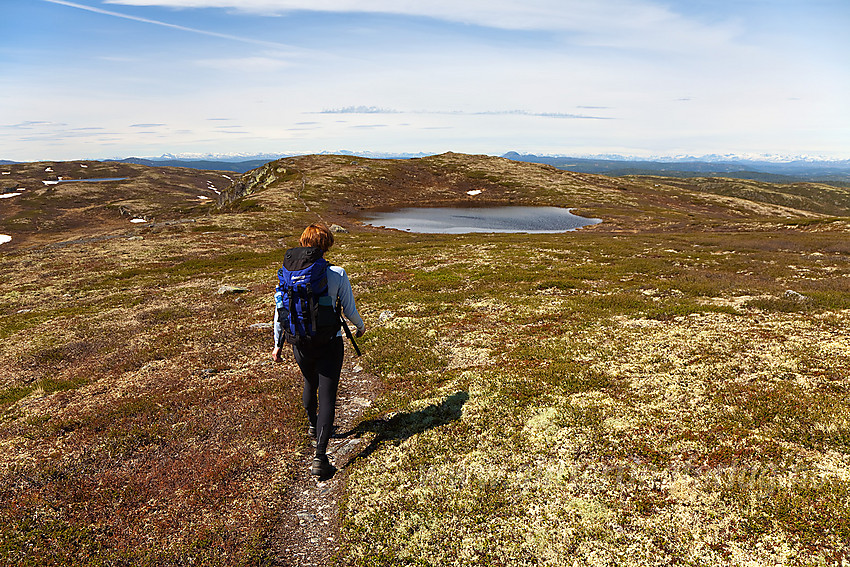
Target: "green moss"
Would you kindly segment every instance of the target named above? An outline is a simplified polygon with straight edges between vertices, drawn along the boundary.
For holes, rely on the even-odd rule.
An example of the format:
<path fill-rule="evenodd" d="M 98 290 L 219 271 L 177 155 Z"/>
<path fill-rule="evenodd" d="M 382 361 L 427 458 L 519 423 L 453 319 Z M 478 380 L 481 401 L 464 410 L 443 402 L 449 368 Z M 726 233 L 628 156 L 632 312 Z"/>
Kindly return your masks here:
<path fill-rule="evenodd" d="M 65 521 L 36 514 L 25 515 L 20 512 L 13 517 L 4 519 L 0 534 L 0 562 L 6 565 L 15 565 L 21 567 L 39 567 L 72 565 L 78 565 L 82 567 L 103 565 L 105 548 L 101 542 L 104 535 L 91 527 L 75 525 Z"/>
<path fill-rule="evenodd" d="M 88 383 L 87 377 L 76 377 L 71 379 L 41 378 L 30 384 L 10 387 L 0 392 L 0 408 L 7 408 L 33 393 L 33 392 L 38 391 L 44 395 L 48 395 L 56 392 L 72 390 L 76 389 Z"/>
<path fill-rule="evenodd" d="M 223 232 L 231 229 L 227 226 L 215 224 L 197 224 L 190 227 L 190 231 L 198 233 L 211 232 Z"/>
<path fill-rule="evenodd" d="M 570 279 L 545 279 L 536 283 L 536 290 L 559 290 L 564 291 L 576 289 L 580 286 L 580 282 Z"/>
<path fill-rule="evenodd" d="M 9 336 L 15 333 L 35 327 L 49 321 L 62 317 L 71 317 L 87 315 L 93 311 L 93 306 L 79 306 L 63 307 L 53 309 L 37 310 L 22 314 L 0 316 L 0 340 Z"/>
<path fill-rule="evenodd" d="M 850 289 L 847 289 L 848 283 L 846 277 L 842 280 L 836 280 L 836 289 L 832 290 L 816 291 L 806 291 L 805 293 L 811 302 L 814 308 L 821 311 L 834 311 L 850 309 Z"/>
<path fill-rule="evenodd" d="M 33 390 L 35 386 L 13 386 L 0 391 L 0 407 L 7 407 L 16 403 L 30 394 Z"/>
<path fill-rule="evenodd" d="M 845 419 L 850 413 L 850 403 L 847 399 L 847 389 L 845 385 L 825 386 L 814 390 L 806 389 L 792 382 L 781 381 L 774 383 L 759 383 L 751 384 L 725 383 L 714 387 L 714 402 L 718 407 L 717 415 L 729 426 L 737 427 L 750 431 L 757 431 L 769 438 L 783 440 L 819 450 L 834 449 L 844 451 L 850 449 L 850 423 Z"/>
<path fill-rule="evenodd" d="M 88 379 L 84 377 L 77 377 L 79 378 L 67 379 L 59 379 L 43 378 L 37 382 L 37 387 L 39 387 L 43 390 L 45 394 L 49 394 L 60 391 L 74 390 L 88 383 Z"/>
<path fill-rule="evenodd" d="M 154 309 L 145 311 L 139 314 L 138 318 L 142 321 L 154 324 L 170 322 L 184 319 L 192 317 L 198 317 L 197 312 L 183 305 L 174 305 L 176 306 Z"/>
<path fill-rule="evenodd" d="M 592 310 L 602 314 L 620 314 L 636 312 L 646 308 L 649 303 L 645 296 L 633 293 L 625 292 L 620 292 L 603 295 L 593 295 L 582 298 L 581 303 L 581 308 L 587 310 Z"/>
<path fill-rule="evenodd" d="M 785 225 L 793 227 L 806 227 L 828 225 L 845 220 L 840 217 L 829 217 L 825 218 L 813 218 L 793 219 L 785 221 Z"/>
<path fill-rule="evenodd" d="M 230 212 L 240 213 L 253 212 L 257 212 L 265 210 L 265 207 L 258 201 L 254 199 L 246 199 L 248 198 L 238 200 L 232 203 L 229 208 Z"/>
<path fill-rule="evenodd" d="M 435 348 L 437 342 L 420 329 L 416 328 L 377 328 L 362 339 L 362 349 L 365 354 L 364 362 L 370 370 L 388 378 L 397 380 L 401 379 L 406 380 L 432 370 L 442 368 L 445 364 L 443 359 Z"/>
<path fill-rule="evenodd" d="M 260 269 L 268 269 L 270 281 L 274 276 L 275 267 L 281 260 L 281 251 L 276 249 L 271 251 L 257 251 L 246 249 L 222 255 L 203 258 L 194 258 L 174 263 L 159 262 L 128 268 L 105 278 L 102 277 L 88 285 L 94 288 L 101 288 L 105 286 L 117 286 L 133 284 L 159 283 L 168 278 L 174 278 L 178 280 L 205 275 L 220 277 L 224 274 L 247 273 Z"/>
<path fill-rule="evenodd" d="M 777 526 L 806 548 L 839 552 L 850 540 L 850 509 L 846 504 L 850 499 L 850 481 L 833 478 L 825 478 L 815 475 L 806 475 L 799 477 L 783 478 L 767 471 L 743 471 L 732 471 L 719 479 L 720 494 L 727 500 L 739 506 L 744 516 L 743 527 L 749 537 L 758 537 L 772 532 Z"/>

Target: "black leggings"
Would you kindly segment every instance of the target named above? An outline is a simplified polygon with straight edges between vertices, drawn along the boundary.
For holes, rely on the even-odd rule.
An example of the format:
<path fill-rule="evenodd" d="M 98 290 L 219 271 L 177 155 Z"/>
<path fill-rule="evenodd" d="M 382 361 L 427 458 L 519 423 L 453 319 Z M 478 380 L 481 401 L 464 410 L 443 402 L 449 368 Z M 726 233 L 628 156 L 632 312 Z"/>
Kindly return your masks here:
<path fill-rule="evenodd" d="M 301 347 L 293 346 L 294 357 L 304 377 L 303 403 L 310 424 L 316 428 L 317 438 L 316 455 L 324 455 L 332 432 L 339 379 L 343 362 L 344 350 L 342 336 L 337 336 L 326 345 L 319 347 Z"/>

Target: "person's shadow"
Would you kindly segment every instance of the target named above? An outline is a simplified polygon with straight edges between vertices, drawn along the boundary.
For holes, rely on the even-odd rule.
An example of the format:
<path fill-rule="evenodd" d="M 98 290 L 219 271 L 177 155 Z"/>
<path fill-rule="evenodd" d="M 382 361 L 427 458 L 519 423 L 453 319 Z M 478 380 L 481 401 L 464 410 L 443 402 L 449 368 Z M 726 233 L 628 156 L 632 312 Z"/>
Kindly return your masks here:
<path fill-rule="evenodd" d="M 397 414 L 388 419 L 378 418 L 362 422 L 349 431 L 336 436 L 341 438 L 360 437 L 367 433 L 375 433 L 371 442 L 358 453 L 348 460 L 341 468 L 346 468 L 358 460 L 367 457 L 379 447 L 382 442 L 393 440 L 403 440 L 432 428 L 447 424 L 460 418 L 463 405 L 470 397 L 467 391 L 458 391 L 439 403 L 435 403 L 417 411 Z"/>

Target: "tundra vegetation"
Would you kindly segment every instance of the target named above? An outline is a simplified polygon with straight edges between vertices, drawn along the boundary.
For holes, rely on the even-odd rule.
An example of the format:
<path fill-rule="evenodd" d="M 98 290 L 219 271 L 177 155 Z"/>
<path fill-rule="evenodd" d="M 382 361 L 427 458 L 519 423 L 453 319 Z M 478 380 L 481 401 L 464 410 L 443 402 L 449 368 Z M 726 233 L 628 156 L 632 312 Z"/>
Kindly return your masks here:
<path fill-rule="evenodd" d="M 370 332 L 363 338 L 363 366 L 383 382 L 383 395 L 363 416 L 357 434 L 371 438 L 373 449 L 348 468 L 338 561 L 345 565 L 844 565 L 850 555 L 850 191 L 822 184 L 783 185 L 723 179 L 608 178 L 488 157 L 446 154 L 406 162 L 320 155 L 278 160 L 229 183 L 224 173 L 91 162 L 11 165 L 2 182 L 22 194 L 0 204 L 0 232 L 14 238 L 0 248 L 0 563 L 12 565 L 268 565 L 282 557 L 274 533 L 306 451 L 297 368 L 268 362 L 269 330 L 250 327 L 270 320 L 275 273 L 283 247 L 294 245 L 304 225 L 319 219 L 346 227 L 328 257 L 347 268 Z M 561 234 L 436 235 L 412 234 L 362 226 L 356 214 L 371 207 L 512 203 L 564 206 L 604 223 Z M 127 177 L 123 182 L 42 184 L 51 175 L 82 176 Z M 243 294 L 217 294 L 222 284 L 246 287 Z"/>

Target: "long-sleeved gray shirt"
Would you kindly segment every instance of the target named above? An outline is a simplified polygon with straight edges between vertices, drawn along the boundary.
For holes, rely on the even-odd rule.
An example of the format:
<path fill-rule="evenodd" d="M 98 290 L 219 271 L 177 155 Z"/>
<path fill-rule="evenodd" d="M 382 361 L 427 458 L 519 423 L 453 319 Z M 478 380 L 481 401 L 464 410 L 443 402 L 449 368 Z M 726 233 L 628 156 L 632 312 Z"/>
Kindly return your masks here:
<path fill-rule="evenodd" d="M 356 308 L 352 288 L 346 272 L 342 267 L 332 265 L 328 267 L 327 275 L 328 285 L 328 295 L 332 298 L 339 301 L 344 315 L 359 331 L 365 330 L 365 325 Z M 275 309 L 274 322 L 274 335 L 275 345 L 281 344 L 279 342 L 282 331 L 278 315 L 277 309 Z M 339 330 L 337 337 L 342 334 L 342 330 Z"/>

